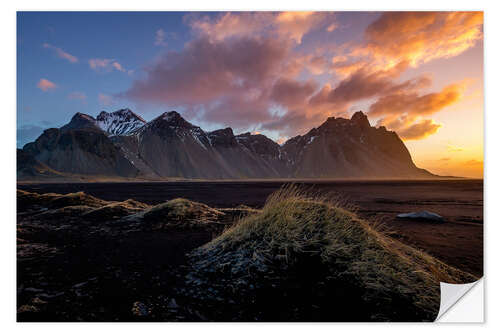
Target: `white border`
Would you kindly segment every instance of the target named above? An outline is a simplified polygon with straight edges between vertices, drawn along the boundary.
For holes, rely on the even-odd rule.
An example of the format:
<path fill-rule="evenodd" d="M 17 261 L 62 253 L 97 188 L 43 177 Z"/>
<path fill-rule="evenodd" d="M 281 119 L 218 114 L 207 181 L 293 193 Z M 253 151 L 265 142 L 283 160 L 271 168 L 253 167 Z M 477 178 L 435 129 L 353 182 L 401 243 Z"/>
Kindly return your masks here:
<path fill-rule="evenodd" d="M 284 1 L 254 0 L 238 4 L 233 0 L 213 0 L 209 2 L 198 1 L 164 2 L 149 0 L 134 1 L 128 0 L 113 1 L 91 0 L 70 2 L 66 0 L 24 1 L 2 1 L 0 15 L 2 50 L 0 63 L 2 76 L 1 89 L 2 95 L 0 131 L 2 148 L 1 178 L 1 197 L 2 209 L 0 251 L 1 258 L 0 289 L 0 317 L 3 331 L 66 332 L 70 330 L 74 332 L 101 331 L 118 328 L 121 332 L 134 332 L 138 329 L 162 332 L 169 330 L 197 332 L 201 330 L 205 333 L 218 332 L 244 332 L 286 330 L 290 332 L 301 332 L 311 328 L 320 332 L 329 332 L 333 330 L 351 328 L 376 332 L 399 331 L 419 332 L 423 329 L 427 330 L 474 331 L 479 328 L 499 328 L 498 309 L 499 282 L 498 265 L 489 265 L 486 260 L 485 271 L 487 284 L 486 325 L 428 324 L 424 326 L 408 324 L 255 324 L 133 324 L 126 323 L 112 324 L 15 324 L 15 222 L 15 162 L 16 58 L 16 10 L 280 10 L 485 10 L 485 133 L 486 137 L 485 148 L 485 259 L 492 259 L 498 254 L 500 217 L 498 213 L 498 196 L 500 166 L 498 153 L 500 141 L 499 97 L 500 61 L 499 46 L 497 34 L 500 30 L 500 17 L 497 6 L 498 1 L 468 1 L 460 0 L 448 1 L 424 0 L 405 2 L 398 0 L 361 1 L 353 0 L 338 2 L 320 0 Z"/>

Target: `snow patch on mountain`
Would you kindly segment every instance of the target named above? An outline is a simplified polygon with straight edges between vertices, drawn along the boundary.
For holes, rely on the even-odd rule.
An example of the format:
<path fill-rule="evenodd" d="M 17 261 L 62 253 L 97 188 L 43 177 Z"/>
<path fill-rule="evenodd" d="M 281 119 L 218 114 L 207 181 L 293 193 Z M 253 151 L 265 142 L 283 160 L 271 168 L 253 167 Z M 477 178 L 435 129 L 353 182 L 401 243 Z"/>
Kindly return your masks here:
<path fill-rule="evenodd" d="M 97 116 L 96 121 L 96 125 L 106 132 L 111 136 L 116 135 L 131 135 L 135 131 L 144 126 L 146 122 L 144 119 L 137 115 L 129 109 L 122 109 L 117 111 L 109 113 L 105 111 L 103 111 Z"/>

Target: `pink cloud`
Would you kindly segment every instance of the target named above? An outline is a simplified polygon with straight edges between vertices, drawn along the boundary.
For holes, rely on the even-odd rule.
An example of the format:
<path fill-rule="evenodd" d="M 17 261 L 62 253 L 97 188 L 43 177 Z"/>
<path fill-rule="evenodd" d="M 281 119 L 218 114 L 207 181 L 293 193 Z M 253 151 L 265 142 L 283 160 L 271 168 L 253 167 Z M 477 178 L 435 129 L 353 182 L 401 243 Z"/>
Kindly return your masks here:
<path fill-rule="evenodd" d="M 71 63 L 76 63 L 78 62 L 78 58 L 66 52 L 62 49 L 54 46 L 47 43 L 44 43 L 43 46 L 45 48 L 54 50 L 58 56 L 59 57 L 68 61 Z"/>
<path fill-rule="evenodd" d="M 277 40 L 241 38 L 228 41 L 211 41 L 207 38 L 201 38 L 190 42 L 182 52 L 171 52 L 167 54 L 152 66 L 147 69 L 147 78 L 142 80 L 136 80 L 130 89 L 121 96 L 144 102 L 150 102 L 173 106 L 180 105 L 189 107 L 201 106 L 205 108 L 204 119 L 219 122 L 226 117 L 226 122 L 230 119 L 240 123 L 247 121 L 263 120 L 269 117 L 267 110 L 269 89 L 276 74 L 289 49 L 288 44 Z"/>
<path fill-rule="evenodd" d="M 37 86 L 38 88 L 45 92 L 55 89 L 57 86 L 56 84 L 44 78 L 41 78 L 37 84 Z"/>
<path fill-rule="evenodd" d="M 242 128 L 272 130 L 281 137 L 294 135 L 321 123 L 329 116 L 348 116 L 349 111 L 359 103 L 373 102 L 370 111 L 373 117 L 381 119 L 384 125 L 399 131 L 407 139 L 421 139 L 436 132 L 440 126 L 431 119 L 422 119 L 457 101 L 456 89 L 421 94 L 421 90 L 431 88 L 432 77 L 422 75 L 402 81 L 401 77 L 408 69 L 431 59 L 451 57 L 471 47 L 481 37 L 482 15 L 475 13 L 383 13 L 366 29 L 363 40 L 339 45 L 327 42 L 305 52 L 304 47 L 314 40 L 313 31 L 324 36 L 338 27 L 334 13 L 320 12 L 252 12 L 234 13 L 230 12 L 214 16 L 191 14 L 184 18 L 191 28 L 194 36 L 181 51 L 165 53 L 145 69 L 146 77 L 134 81 L 131 88 L 118 95 L 141 103 L 152 103 L 169 107 L 183 107 L 188 115 L 207 122 Z M 111 59 L 100 59 L 109 61 L 94 66 L 117 69 Z M 164 41 L 165 33 L 160 29 L 156 35 L 158 42 Z M 443 38 L 443 34 L 457 37 L 454 41 Z M 426 114 L 421 110 L 428 107 L 433 111 Z M 409 37 L 397 31 L 410 32 Z"/>
<path fill-rule="evenodd" d="M 215 18 L 211 18 L 207 16 L 202 17 L 190 15 L 186 19 L 194 31 L 202 35 L 208 36 L 212 40 L 220 40 L 237 37 L 255 37 L 259 36 L 276 37 L 295 41 L 296 43 L 301 44 L 303 36 L 315 29 L 322 27 L 327 27 L 326 29 L 334 30 L 333 17 L 333 13 L 329 12 L 293 12 L 244 12 L 236 13 L 228 12 L 220 15 Z"/>

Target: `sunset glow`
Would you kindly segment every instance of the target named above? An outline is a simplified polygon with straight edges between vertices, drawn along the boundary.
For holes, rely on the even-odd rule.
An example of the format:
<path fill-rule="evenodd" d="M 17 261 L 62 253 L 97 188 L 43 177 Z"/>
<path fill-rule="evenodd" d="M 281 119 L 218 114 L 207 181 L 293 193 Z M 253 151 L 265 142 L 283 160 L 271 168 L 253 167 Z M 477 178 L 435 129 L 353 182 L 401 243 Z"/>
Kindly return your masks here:
<path fill-rule="evenodd" d="M 279 143 L 319 125 L 329 117 L 350 117 L 355 111 L 362 110 L 367 114 L 372 126 L 382 126 L 397 132 L 408 148 L 416 165 L 436 174 L 483 178 L 483 12 L 267 12 L 181 13 L 18 13 L 18 146 L 34 140 L 45 128 L 63 126 L 76 111 L 96 115 L 103 109 L 110 111 L 126 107 L 137 111 L 149 121 L 167 110 L 177 110 L 187 119 L 207 130 L 231 126 L 235 133 L 251 132 L 265 134 Z M 81 22 L 93 22 L 90 27 Z"/>

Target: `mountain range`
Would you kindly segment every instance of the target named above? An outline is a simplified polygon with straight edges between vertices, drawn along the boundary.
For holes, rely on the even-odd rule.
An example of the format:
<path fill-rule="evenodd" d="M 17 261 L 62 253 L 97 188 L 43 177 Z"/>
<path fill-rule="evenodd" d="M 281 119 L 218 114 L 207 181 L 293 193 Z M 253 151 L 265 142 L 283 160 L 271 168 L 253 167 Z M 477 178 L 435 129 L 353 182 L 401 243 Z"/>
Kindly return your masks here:
<path fill-rule="evenodd" d="M 330 117 L 321 125 L 305 134 L 294 137 L 280 145 L 262 134 L 245 133 L 236 135 L 228 128 L 207 132 L 187 121 L 176 111 L 167 112 L 148 122 L 128 108 L 109 113 L 102 111 L 96 118 L 82 113 L 76 113 L 69 123 L 59 128 L 51 128 L 44 131 L 37 139 L 18 150 L 18 179 L 33 179 L 52 177 L 74 177 L 85 176 L 136 179 L 165 179 L 172 178 L 205 179 L 296 178 L 426 178 L 435 176 L 425 170 L 416 167 L 405 145 L 395 132 L 389 131 L 384 127 L 372 127 L 366 115 L 361 111 L 354 113 L 351 119 Z"/>

